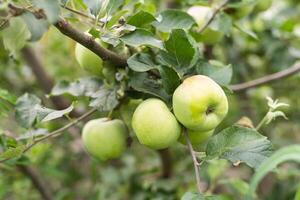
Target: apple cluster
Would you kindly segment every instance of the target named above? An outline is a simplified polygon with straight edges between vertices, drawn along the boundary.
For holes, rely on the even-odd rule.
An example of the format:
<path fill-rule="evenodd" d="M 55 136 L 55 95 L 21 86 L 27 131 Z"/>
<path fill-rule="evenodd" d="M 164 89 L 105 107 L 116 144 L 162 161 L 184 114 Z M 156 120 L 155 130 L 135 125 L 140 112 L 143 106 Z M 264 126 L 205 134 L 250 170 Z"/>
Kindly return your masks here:
<path fill-rule="evenodd" d="M 132 128 L 139 142 L 148 147 L 154 149 L 162 149 L 167 148 L 178 141 L 184 144 L 185 141 L 181 134 L 184 128 L 187 130 L 187 134 L 193 146 L 201 148 L 213 133 L 215 129 L 225 117 L 228 111 L 228 103 L 226 95 L 220 86 L 209 77 L 201 75 L 196 75 L 185 79 L 182 84 L 178 86 L 173 95 L 173 105 L 172 103 L 173 113 L 169 108 L 164 101 L 154 98 L 150 98 L 140 102 L 134 111 L 132 116 L 130 116 L 131 126 L 118 119 L 111 119 L 105 118 L 95 119 L 87 122 L 82 131 L 82 138 L 84 146 L 89 153 L 100 160 L 105 160 L 119 157 L 126 148 L 126 140 L 128 133 L 128 128 Z"/>

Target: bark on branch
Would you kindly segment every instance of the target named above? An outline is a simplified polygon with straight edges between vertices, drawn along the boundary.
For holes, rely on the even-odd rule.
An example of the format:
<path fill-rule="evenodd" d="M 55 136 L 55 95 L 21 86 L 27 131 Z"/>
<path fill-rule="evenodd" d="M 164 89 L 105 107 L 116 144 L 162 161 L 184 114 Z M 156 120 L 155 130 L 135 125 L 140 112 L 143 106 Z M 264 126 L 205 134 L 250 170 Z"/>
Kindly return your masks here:
<path fill-rule="evenodd" d="M 94 39 L 94 38 L 84 33 L 79 31 L 70 25 L 68 22 L 61 18 L 55 25 L 55 26 L 60 32 L 74 40 L 92 51 L 104 60 L 109 61 L 115 65 L 119 67 L 123 67 L 127 66 L 127 59 L 111 51 L 106 49 L 98 44 Z"/>
<path fill-rule="evenodd" d="M 247 82 L 239 84 L 231 85 L 230 88 L 233 91 L 237 92 L 255 87 L 271 82 L 287 77 L 297 73 L 300 71 L 300 62 L 296 62 L 293 66 L 289 68 L 273 74 L 267 75 L 263 77 Z"/>

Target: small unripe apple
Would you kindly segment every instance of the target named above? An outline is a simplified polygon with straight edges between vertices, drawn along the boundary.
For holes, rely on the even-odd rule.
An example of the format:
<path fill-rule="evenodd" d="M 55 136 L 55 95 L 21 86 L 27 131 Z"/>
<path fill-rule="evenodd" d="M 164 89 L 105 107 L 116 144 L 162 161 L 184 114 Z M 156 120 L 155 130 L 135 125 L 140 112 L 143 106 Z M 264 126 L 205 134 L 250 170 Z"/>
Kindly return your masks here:
<path fill-rule="evenodd" d="M 182 84 L 178 86 L 173 95 L 173 107 L 174 113 L 178 121 L 179 121 L 188 129 L 199 131 L 208 131 L 214 129 L 223 120 L 226 115 L 228 111 L 228 103 L 227 98 L 224 92 L 220 86 L 214 81 L 210 78 L 206 76 L 200 75 L 195 75 L 184 80 Z"/>
<path fill-rule="evenodd" d="M 138 106 L 133 115 L 132 122 L 132 126 L 135 133 L 140 143 L 151 148 L 156 149 L 163 149 L 168 147 L 177 141 L 178 137 L 179 137 L 181 132 L 181 128 L 174 115 L 170 111 L 166 104 L 162 100 L 151 98 L 153 99 L 148 99 L 144 101 Z"/>
<path fill-rule="evenodd" d="M 271 6 L 273 2 L 273 0 L 258 0 L 256 3 L 255 8 L 254 8 L 256 12 L 261 12 L 266 11 L 270 6 L 271 8 Z"/>
<path fill-rule="evenodd" d="M 111 120 L 107 118 L 101 118 L 99 119 L 95 119 L 88 122 L 85 125 L 82 132 L 82 138 L 85 149 L 87 150 L 89 154 L 98 159 L 103 161 L 119 157 L 126 149 L 126 144 L 127 130 L 125 125 L 122 121 L 117 119 Z"/>
<path fill-rule="evenodd" d="M 80 66 L 87 71 L 95 75 L 100 75 L 102 74 L 103 64 L 103 60 L 97 55 L 93 52 L 82 45 L 78 43 L 76 43 L 75 50 L 75 57 Z M 94 40 L 98 43 L 98 44 L 103 45 L 103 42 L 99 39 L 98 38 Z"/>
<path fill-rule="evenodd" d="M 205 6 L 193 6 L 188 9 L 187 13 L 192 16 L 200 28 L 204 26 L 207 20 L 211 17 L 213 13 L 213 9 L 209 7 Z M 211 27 L 207 27 L 202 33 L 197 35 L 195 34 L 193 34 L 196 40 L 200 42 L 203 42 L 207 44 L 214 44 L 218 42 L 223 38 L 224 34 L 223 32 L 216 30 L 212 29 Z"/>
<path fill-rule="evenodd" d="M 205 131 L 197 131 L 189 130 L 188 128 L 187 133 L 188 137 L 191 143 L 194 148 L 198 149 L 204 146 L 208 139 L 213 135 L 214 129 L 213 130 Z M 178 140 L 180 143 L 185 144 L 186 144 L 185 136 L 181 135 Z"/>

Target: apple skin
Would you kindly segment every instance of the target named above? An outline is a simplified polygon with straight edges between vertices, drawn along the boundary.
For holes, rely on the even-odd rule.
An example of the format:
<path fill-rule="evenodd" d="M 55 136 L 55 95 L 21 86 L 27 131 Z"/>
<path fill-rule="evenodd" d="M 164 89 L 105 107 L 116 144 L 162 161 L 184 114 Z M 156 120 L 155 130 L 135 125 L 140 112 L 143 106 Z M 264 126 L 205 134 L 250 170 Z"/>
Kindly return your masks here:
<path fill-rule="evenodd" d="M 126 144 L 127 130 L 125 125 L 122 121 L 117 119 L 111 120 L 107 118 L 101 118 L 99 119 L 90 120 L 90 121 L 86 123 L 82 131 L 82 138 L 84 146 L 88 153 L 92 156 L 102 161 L 119 157 L 126 149 Z"/>
<path fill-rule="evenodd" d="M 190 16 L 192 16 L 200 28 L 204 26 L 208 18 L 212 15 L 213 11 L 212 8 L 205 6 L 193 6 L 189 8 L 187 12 Z M 212 29 L 213 28 L 208 27 L 200 34 L 193 34 L 193 35 L 198 42 L 203 42 L 207 44 L 213 44 L 217 43 L 223 39 L 224 33 L 220 31 Z"/>
<path fill-rule="evenodd" d="M 80 66 L 87 71 L 95 75 L 101 76 L 102 74 L 103 64 L 103 60 L 97 55 L 93 52 L 82 45 L 78 43 L 76 43 L 75 48 L 75 57 Z M 100 39 L 95 39 L 95 40 L 98 44 L 103 45 L 103 44 Z"/>
<path fill-rule="evenodd" d="M 224 92 L 220 86 L 214 81 L 210 78 L 206 76 L 200 75 L 194 75 L 184 80 L 182 84 L 178 86 L 173 95 L 173 107 L 174 113 L 178 121 L 179 121 L 188 129 L 199 131 L 208 131 L 213 129 L 223 120 L 226 115 L 228 111 L 228 103 L 227 98 Z"/>
<path fill-rule="evenodd" d="M 138 106 L 133 115 L 132 122 L 132 126 L 135 133 L 140 143 L 144 145 L 153 149 L 162 149 L 166 148 L 175 143 L 180 135 L 181 131 L 181 127 L 177 121 L 175 117 L 169 110 L 166 104 L 162 101 L 158 99 L 151 98 L 144 101 Z"/>
<path fill-rule="evenodd" d="M 213 130 L 205 131 L 195 131 L 187 129 L 187 134 L 191 143 L 194 148 L 198 150 L 200 149 L 202 150 L 208 140 L 213 134 L 214 132 L 214 128 Z M 185 137 L 181 134 L 181 135 L 178 140 L 181 143 L 185 145 L 186 143 Z"/>
<path fill-rule="evenodd" d="M 261 0 L 257 1 L 257 2 L 254 9 L 256 12 L 261 12 L 265 11 L 269 8 L 270 8 L 273 2 L 273 0 Z"/>

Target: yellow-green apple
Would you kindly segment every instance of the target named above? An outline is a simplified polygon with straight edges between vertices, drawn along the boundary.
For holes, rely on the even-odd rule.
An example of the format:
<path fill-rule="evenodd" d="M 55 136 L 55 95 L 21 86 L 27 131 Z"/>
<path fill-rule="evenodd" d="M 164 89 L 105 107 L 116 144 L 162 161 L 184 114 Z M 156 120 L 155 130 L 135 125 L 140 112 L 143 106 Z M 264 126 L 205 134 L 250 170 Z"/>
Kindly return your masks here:
<path fill-rule="evenodd" d="M 98 159 L 103 161 L 119 157 L 126 149 L 126 145 L 127 129 L 125 125 L 122 121 L 117 119 L 111 120 L 107 118 L 101 118 L 97 119 L 91 120 L 85 124 L 82 133 L 82 138 L 84 146 L 88 153 L 94 157 Z"/>
<path fill-rule="evenodd" d="M 195 75 L 184 80 L 182 84 L 178 86 L 173 95 L 173 110 L 176 117 L 178 121 L 179 121 L 188 129 L 199 131 L 208 131 L 213 129 L 223 120 L 226 115 L 228 111 L 228 103 L 227 98 L 224 92 L 220 86 L 214 81 L 210 78 L 206 76 L 200 75 Z"/>
<path fill-rule="evenodd" d="M 76 43 L 75 50 L 75 57 L 80 66 L 87 71 L 95 75 L 100 75 L 102 74 L 103 64 L 103 60 L 97 55 L 93 52 L 82 45 L 78 43 Z M 103 46 L 105 44 L 98 38 L 94 40 L 99 44 Z M 87 33 L 86 33 L 84 34 L 89 34 Z"/>
<path fill-rule="evenodd" d="M 188 9 L 187 13 L 193 17 L 197 24 L 200 28 L 204 26 L 207 20 L 212 16 L 213 12 L 212 8 L 205 6 L 193 6 Z M 193 34 L 193 35 L 197 41 L 206 43 L 207 44 L 214 44 L 218 42 L 222 39 L 224 35 L 223 32 L 216 30 L 213 28 L 209 26 L 200 34 Z"/>
<path fill-rule="evenodd" d="M 258 0 L 256 3 L 255 8 L 254 8 L 256 12 L 261 12 L 267 10 L 270 6 L 271 8 L 271 6 L 273 2 L 273 0 Z"/>
<path fill-rule="evenodd" d="M 199 149 L 204 147 L 209 138 L 213 135 L 214 129 L 213 130 L 205 131 L 197 131 L 189 130 L 188 128 L 187 133 L 188 137 L 192 145 L 195 149 L 199 150 Z M 181 135 L 178 140 L 180 143 L 185 144 L 186 144 L 186 140 L 184 136 L 182 135 Z M 202 150 L 204 149 L 200 149 Z"/>
<path fill-rule="evenodd" d="M 178 137 L 179 137 L 181 132 L 181 128 L 174 115 L 170 111 L 166 104 L 162 101 L 158 99 L 151 98 L 144 101 L 138 106 L 133 115 L 132 122 L 132 127 L 140 143 L 151 148 L 156 149 L 163 149 L 168 147 L 177 141 Z"/>

